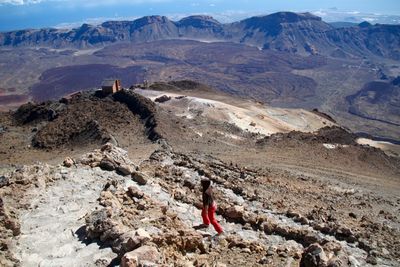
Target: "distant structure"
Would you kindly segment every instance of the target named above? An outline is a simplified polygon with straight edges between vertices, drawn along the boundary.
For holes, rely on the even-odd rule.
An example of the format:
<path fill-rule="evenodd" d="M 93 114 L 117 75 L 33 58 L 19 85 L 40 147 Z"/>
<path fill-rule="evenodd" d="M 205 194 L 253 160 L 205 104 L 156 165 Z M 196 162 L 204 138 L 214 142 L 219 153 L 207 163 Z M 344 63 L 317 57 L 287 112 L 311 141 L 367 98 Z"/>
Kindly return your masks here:
<path fill-rule="evenodd" d="M 102 84 L 102 90 L 103 94 L 111 94 L 115 93 L 120 90 L 121 90 L 121 81 L 117 79 L 105 79 Z"/>
<path fill-rule="evenodd" d="M 143 82 L 144 83 L 141 83 L 135 84 L 130 87 L 130 89 L 138 89 L 136 88 L 143 89 L 148 89 L 150 85 L 149 81 L 145 79 Z"/>
<path fill-rule="evenodd" d="M 146 78 L 143 83 L 144 88 L 149 88 L 149 82 Z"/>

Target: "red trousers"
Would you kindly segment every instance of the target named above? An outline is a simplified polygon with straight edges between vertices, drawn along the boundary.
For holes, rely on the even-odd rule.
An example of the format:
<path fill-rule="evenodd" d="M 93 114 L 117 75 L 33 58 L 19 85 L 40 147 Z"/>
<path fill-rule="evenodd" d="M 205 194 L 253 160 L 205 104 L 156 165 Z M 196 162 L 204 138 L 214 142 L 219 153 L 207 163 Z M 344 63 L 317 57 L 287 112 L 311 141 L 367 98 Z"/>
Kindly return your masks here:
<path fill-rule="evenodd" d="M 215 204 L 213 205 L 208 207 L 208 209 L 207 209 L 203 207 L 201 216 L 202 214 L 203 223 L 206 225 L 212 224 L 214 228 L 217 232 L 219 234 L 223 232 L 223 230 L 221 226 L 217 221 L 215 217 L 215 213 L 217 208 Z"/>

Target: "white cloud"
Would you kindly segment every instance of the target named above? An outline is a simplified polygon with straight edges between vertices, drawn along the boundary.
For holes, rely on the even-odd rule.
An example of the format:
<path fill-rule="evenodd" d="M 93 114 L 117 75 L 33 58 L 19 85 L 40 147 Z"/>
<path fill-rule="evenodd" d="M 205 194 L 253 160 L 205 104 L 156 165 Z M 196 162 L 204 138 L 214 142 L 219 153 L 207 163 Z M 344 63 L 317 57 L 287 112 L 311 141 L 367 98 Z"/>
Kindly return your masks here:
<path fill-rule="evenodd" d="M 7 4 L 16 5 L 33 4 L 39 3 L 42 1 L 40 0 L 0 0 L 0 4 Z"/>
<path fill-rule="evenodd" d="M 361 19 L 364 21 L 366 21 L 371 23 L 377 21 L 377 19 L 376 18 L 364 17 Z"/>
<path fill-rule="evenodd" d="M 314 15 L 322 17 L 327 15 L 327 13 L 321 10 L 313 12 Z"/>
<path fill-rule="evenodd" d="M 74 5 L 89 6 L 110 5 L 123 3 L 128 4 L 154 3 L 165 2 L 169 2 L 173 0 L 87 0 L 83 1 L 79 0 L 0 0 L 0 5 L 8 4 L 15 5 L 20 5 L 37 4 L 43 2 L 64 2 L 67 4 Z"/>
<path fill-rule="evenodd" d="M 139 17 L 134 16 L 132 17 L 104 17 L 90 18 L 80 21 L 73 22 L 67 23 L 60 23 L 52 27 L 62 29 L 68 29 L 77 28 L 81 26 L 85 23 L 96 26 L 106 21 L 126 21 L 124 20 L 132 21 L 138 19 Z"/>
<path fill-rule="evenodd" d="M 374 14 L 357 11 L 342 11 L 338 9 L 334 10 L 330 9 L 331 10 L 324 10 L 312 11 L 311 13 L 321 17 L 324 21 L 329 22 L 336 22 L 341 21 L 348 22 L 359 23 L 363 21 L 368 21 L 372 23 L 393 24 L 398 24 L 399 16 L 393 15 Z"/>

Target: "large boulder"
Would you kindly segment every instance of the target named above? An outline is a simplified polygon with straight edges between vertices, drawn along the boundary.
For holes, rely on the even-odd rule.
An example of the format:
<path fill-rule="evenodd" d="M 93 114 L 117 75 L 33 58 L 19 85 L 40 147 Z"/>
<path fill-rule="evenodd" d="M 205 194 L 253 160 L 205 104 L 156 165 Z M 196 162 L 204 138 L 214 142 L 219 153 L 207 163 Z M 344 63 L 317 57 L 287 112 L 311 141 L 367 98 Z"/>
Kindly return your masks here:
<path fill-rule="evenodd" d="M 122 255 L 127 252 L 131 251 L 138 248 L 143 245 L 148 241 L 151 240 L 151 237 L 144 229 L 140 228 L 135 231 L 130 231 L 123 234 L 113 243 L 112 247 L 114 252 L 118 253 L 118 254 Z"/>
<path fill-rule="evenodd" d="M 141 262 L 152 263 L 157 263 L 161 260 L 161 255 L 156 247 L 149 246 L 145 245 L 147 246 L 142 246 L 132 251 L 127 253 L 122 257 L 121 262 L 121 267 L 133 267 L 140 266 Z"/>
<path fill-rule="evenodd" d="M 198 249 L 201 253 L 205 253 L 206 251 L 203 241 L 203 237 L 201 233 L 197 231 L 191 230 L 179 230 L 179 232 L 172 232 L 166 233 L 153 237 L 152 242 L 160 246 L 166 244 L 175 247 L 181 251 L 190 252 L 196 252 Z"/>
<path fill-rule="evenodd" d="M 326 267 L 328 263 L 328 259 L 323 248 L 317 243 L 314 243 L 305 249 L 302 255 L 302 257 L 300 263 L 300 267 Z"/>
<path fill-rule="evenodd" d="M 165 95 L 163 95 L 159 97 L 154 100 L 155 102 L 162 103 L 166 102 L 172 99 L 170 98 L 172 97 Z"/>
<path fill-rule="evenodd" d="M 85 217 L 86 227 L 86 234 L 89 239 L 97 239 L 101 238 L 103 240 L 107 239 L 106 236 L 103 236 L 105 232 L 109 233 L 106 235 L 110 236 L 110 232 L 112 232 L 112 229 L 117 226 L 117 223 L 111 219 L 111 214 L 106 210 L 108 209 L 100 209 L 102 210 L 97 210 L 93 212 Z"/>
<path fill-rule="evenodd" d="M 140 172 L 134 171 L 136 172 L 133 172 L 131 176 L 132 176 L 132 179 L 140 185 L 146 185 L 147 183 L 149 178 L 148 178 L 146 174 Z"/>
<path fill-rule="evenodd" d="M 224 214 L 226 218 L 239 223 L 244 223 L 245 221 L 244 217 L 245 215 L 245 211 L 243 206 L 236 205 L 234 206 L 229 207 L 225 210 Z"/>
<path fill-rule="evenodd" d="M 131 165 L 122 164 L 116 168 L 117 172 L 118 173 L 124 176 L 127 176 L 131 174 L 135 171 L 135 167 L 134 169 Z"/>
<path fill-rule="evenodd" d="M 107 157 L 104 157 L 101 161 L 99 165 L 100 168 L 107 171 L 111 171 L 115 170 L 116 166 L 115 162 L 111 159 Z"/>

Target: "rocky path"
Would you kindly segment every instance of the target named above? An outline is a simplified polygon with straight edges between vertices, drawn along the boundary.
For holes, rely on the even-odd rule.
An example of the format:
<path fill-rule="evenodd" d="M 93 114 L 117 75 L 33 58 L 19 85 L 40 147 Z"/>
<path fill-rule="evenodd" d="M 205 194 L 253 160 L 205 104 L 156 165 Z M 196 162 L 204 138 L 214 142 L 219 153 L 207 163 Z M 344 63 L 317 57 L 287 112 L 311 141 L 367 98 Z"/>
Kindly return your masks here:
<path fill-rule="evenodd" d="M 79 230 L 84 224 L 84 216 L 98 205 L 97 199 L 102 188 L 111 173 L 101 171 L 97 168 L 93 169 L 87 168 L 71 169 L 61 168 L 59 173 L 54 174 L 61 176 L 54 184 L 44 189 L 38 189 L 31 193 L 31 207 L 20 216 L 21 228 L 21 234 L 13 249 L 16 256 L 20 261 L 22 266 L 87 266 L 102 265 L 102 262 L 110 262 L 115 255 L 110 248 L 100 248 L 98 244 L 92 243 L 87 245 L 79 240 Z"/>
<path fill-rule="evenodd" d="M 207 171 L 205 163 L 181 156 L 177 154 L 161 152 L 152 156 L 152 160 L 140 165 L 138 172 L 147 177 L 145 183 L 130 176 L 121 176 L 125 171 L 134 172 L 133 165 L 121 149 L 106 146 L 105 151 L 93 153 L 83 160 L 75 167 L 51 167 L 44 175 L 55 177 L 50 185 L 40 184 L 25 197 L 30 205 L 28 209 L 20 214 L 21 234 L 11 249 L 13 253 L 23 266 L 107 266 L 112 260 L 122 257 L 112 252 L 111 247 L 115 250 L 116 246 L 105 243 L 102 249 L 96 241 L 91 243 L 82 241 L 86 235 L 82 227 L 85 223 L 85 215 L 90 214 L 97 208 L 115 213 L 109 217 L 125 223 L 118 233 L 119 237 L 109 236 L 111 241 L 115 241 L 131 230 L 135 230 L 139 227 L 156 237 L 164 231 L 189 229 L 201 223 L 200 211 L 195 204 L 198 196 L 197 187 Z M 266 249 L 267 255 L 263 259 L 261 251 L 251 264 L 276 264 L 273 266 L 297 266 L 303 255 L 304 248 L 313 243 L 330 244 L 334 246 L 330 248 L 333 252 L 338 244 L 339 258 L 345 260 L 345 266 L 370 266 L 366 261 L 367 253 L 355 244 L 339 240 L 333 235 L 324 234 L 308 222 L 304 223 L 296 219 L 296 215 L 277 213 L 265 208 L 262 202 L 245 194 L 235 193 L 230 182 L 220 180 L 216 187 L 221 194 L 218 201 L 223 212 L 217 216 L 225 231 L 222 238 L 209 238 L 216 233 L 212 227 L 200 232 L 200 242 L 211 244 L 209 253 L 224 262 L 222 251 L 227 252 L 227 245 L 218 246 L 219 242 L 232 244 L 232 240 L 260 244 Z M 180 229 L 163 228 L 163 224 L 151 223 L 150 217 L 161 218 L 162 207 L 166 207 L 177 215 L 176 226 Z M 127 192 L 134 186 L 145 194 L 146 198 L 133 201 Z M 225 177 L 229 169 L 215 161 L 211 163 L 215 171 L 221 169 L 221 177 Z M 230 250 L 231 256 L 239 252 L 238 259 L 248 260 L 247 249 L 242 247 L 239 251 Z M 110 167 L 110 162 L 118 162 L 118 173 L 113 166 L 108 172 L 96 167 L 100 160 L 103 167 Z M 394 266 L 393 262 L 379 259 L 379 266 Z M 253 223 L 255 218 L 264 218 L 261 224 Z M 106 184 L 115 189 L 103 189 Z M 171 226 L 165 218 L 165 226 Z M 160 169 L 165 171 L 158 176 Z M 118 189 L 117 184 L 125 186 Z M 227 210 L 232 210 L 234 216 Z M 120 167 L 125 166 L 124 172 Z"/>
<path fill-rule="evenodd" d="M 286 240 L 282 237 L 278 235 L 267 235 L 262 232 L 251 230 L 253 229 L 243 229 L 243 225 L 236 223 L 226 221 L 222 216 L 217 215 L 217 219 L 223 228 L 224 232 L 223 236 L 219 237 L 216 236 L 216 232 L 212 226 L 198 231 L 203 234 L 205 243 L 211 242 L 213 246 L 218 246 L 219 242 L 228 236 L 235 236 L 240 237 L 243 241 L 248 242 L 256 241 L 275 248 L 284 248 L 289 251 L 302 251 L 303 247 L 298 243 L 290 240 Z M 127 181 L 126 188 L 133 185 L 137 186 L 146 194 L 152 198 L 165 204 L 168 205 L 169 209 L 176 213 L 181 221 L 189 228 L 202 224 L 201 211 L 195 207 L 186 203 L 174 199 L 173 196 L 154 181 L 150 184 L 143 186 L 138 185 L 132 181 Z M 296 262 L 292 261 L 294 259 L 289 257 L 282 260 L 281 266 L 296 266 Z"/>
<path fill-rule="evenodd" d="M 233 205 L 237 204 L 248 211 L 266 215 L 269 221 L 279 225 L 281 229 L 290 229 L 294 232 L 298 232 L 305 231 L 313 234 L 319 238 L 339 243 L 346 254 L 349 255 L 349 266 L 371 266 L 364 261 L 367 256 L 366 252 L 360 249 L 353 244 L 337 240 L 335 237 L 323 234 L 308 225 L 303 225 L 286 216 L 285 214 L 278 214 L 264 208 L 261 202 L 255 201 L 249 201 L 234 193 L 231 189 L 223 187 L 222 185 L 217 185 L 218 190 L 222 191 L 227 201 Z M 267 235 L 262 231 L 256 231 L 244 228 L 240 223 L 229 222 L 222 216 L 217 216 L 218 220 L 224 229 L 225 235 L 236 235 L 246 241 L 257 241 L 275 249 L 278 247 L 291 251 L 301 251 L 305 248 L 301 244 L 290 238 L 290 233 L 286 236 L 282 236 L 278 234 Z M 157 183 L 157 179 L 153 179 L 151 184 L 139 186 L 142 191 L 155 199 L 168 205 L 170 209 L 177 213 L 179 218 L 189 227 L 201 224 L 200 210 L 189 204 L 176 200 L 167 189 L 163 188 Z M 183 173 L 183 177 L 190 180 L 195 184 L 200 184 L 201 177 L 195 170 L 185 167 L 178 167 Z M 166 158 L 160 163 L 164 166 L 175 167 L 172 158 Z M 290 266 L 295 263 L 292 258 L 288 257 L 285 261 L 281 262 L 282 266 Z M 210 226 L 207 230 L 212 236 L 216 232 Z M 126 188 L 135 183 L 132 181 L 127 181 Z M 390 262 L 388 265 L 381 261 L 382 266 L 391 266 Z"/>

